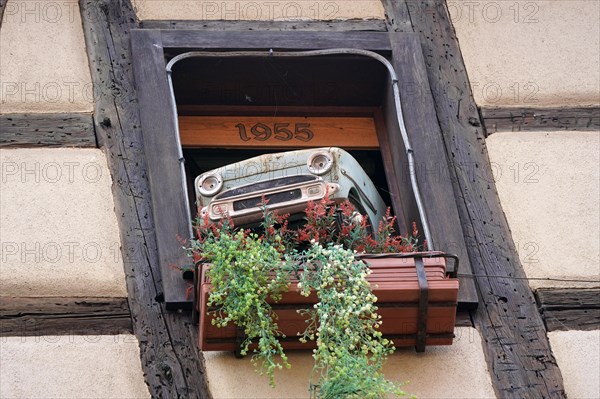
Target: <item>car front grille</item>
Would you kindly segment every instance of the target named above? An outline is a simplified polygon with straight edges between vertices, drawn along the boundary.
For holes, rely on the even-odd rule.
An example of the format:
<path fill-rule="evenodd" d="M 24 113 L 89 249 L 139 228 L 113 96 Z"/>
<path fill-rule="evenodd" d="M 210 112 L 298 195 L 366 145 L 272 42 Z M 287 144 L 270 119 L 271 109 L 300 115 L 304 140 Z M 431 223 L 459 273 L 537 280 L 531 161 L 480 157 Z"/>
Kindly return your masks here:
<path fill-rule="evenodd" d="M 269 205 L 286 202 L 302 198 L 302 194 L 300 189 L 293 189 L 280 192 L 269 194 L 264 196 L 267 201 Z M 233 206 L 234 211 L 239 211 L 251 208 L 255 208 L 258 207 L 262 200 L 262 196 L 257 196 L 255 197 L 234 201 Z"/>
<path fill-rule="evenodd" d="M 271 180 L 267 180 L 228 190 L 216 196 L 215 195 L 215 200 L 220 200 L 242 195 L 247 195 L 256 192 L 263 192 L 263 191 L 295 184 L 308 182 L 317 180 L 318 177 L 310 175 L 298 175 L 296 176 L 284 177 Z M 255 206 L 256 204 L 251 205 Z"/>

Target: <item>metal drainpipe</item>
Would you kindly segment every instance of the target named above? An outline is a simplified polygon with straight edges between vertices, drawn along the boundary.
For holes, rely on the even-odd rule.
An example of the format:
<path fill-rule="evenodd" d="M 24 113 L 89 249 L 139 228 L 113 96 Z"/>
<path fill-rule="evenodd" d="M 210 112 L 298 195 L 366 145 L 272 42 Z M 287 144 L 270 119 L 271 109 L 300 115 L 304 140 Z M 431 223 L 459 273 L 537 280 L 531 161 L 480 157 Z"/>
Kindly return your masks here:
<path fill-rule="evenodd" d="M 410 144 L 404 121 L 401 103 L 398 78 L 393 66 L 386 58 L 374 52 L 360 49 L 337 48 L 330 49 L 303 51 L 276 52 L 271 49 L 267 51 L 242 51 L 220 52 L 194 51 L 184 53 L 176 56 L 169 61 L 166 67 L 170 91 L 172 110 L 174 117 L 179 160 L 182 174 L 182 185 L 184 190 L 186 203 L 186 211 L 188 215 L 188 220 L 191 220 L 190 208 L 189 204 L 183 154 L 179 134 L 179 128 L 172 77 L 172 67 L 178 62 L 184 59 L 195 57 L 304 57 L 335 55 L 359 55 L 372 58 L 382 63 L 387 69 L 391 78 L 397 118 L 407 155 L 412 188 L 429 250 L 434 250 L 434 243 L 431 236 L 428 221 L 422 200 L 416 176 L 414 161 L 414 152 Z M 194 238 L 191 224 L 189 225 L 190 237 Z"/>

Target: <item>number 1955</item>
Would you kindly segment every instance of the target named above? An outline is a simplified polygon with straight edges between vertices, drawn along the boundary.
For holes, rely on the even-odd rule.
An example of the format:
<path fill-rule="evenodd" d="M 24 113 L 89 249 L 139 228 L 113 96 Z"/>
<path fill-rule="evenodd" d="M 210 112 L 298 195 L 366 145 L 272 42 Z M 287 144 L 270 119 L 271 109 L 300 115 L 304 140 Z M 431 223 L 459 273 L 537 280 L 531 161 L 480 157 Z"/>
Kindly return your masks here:
<path fill-rule="evenodd" d="M 240 139 L 246 142 L 252 139 L 259 141 L 267 141 L 272 137 L 275 139 L 282 141 L 289 141 L 293 139 L 299 140 L 304 142 L 308 142 L 312 140 L 315 134 L 310 129 L 310 123 L 295 123 L 292 131 L 289 123 L 275 123 L 272 129 L 269 125 L 262 123 L 257 123 L 250 127 L 249 134 L 245 124 L 241 123 L 234 126 L 238 128 Z"/>

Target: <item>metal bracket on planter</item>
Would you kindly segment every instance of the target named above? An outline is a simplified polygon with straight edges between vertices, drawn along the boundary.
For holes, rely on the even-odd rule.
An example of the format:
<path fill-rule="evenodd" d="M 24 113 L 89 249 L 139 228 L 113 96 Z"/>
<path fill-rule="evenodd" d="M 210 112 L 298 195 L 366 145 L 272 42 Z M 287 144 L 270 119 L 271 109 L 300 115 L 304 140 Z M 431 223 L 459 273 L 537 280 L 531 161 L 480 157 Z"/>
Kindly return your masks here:
<path fill-rule="evenodd" d="M 421 258 L 415 258 L 415 263 L 420 293 L 419 298 L 417 325 L 416 350 L 418 352 L 424 352 L 426 344 L 426 333 L 428 310 L 428 283 L 425 271 L 423 259 Z"/>
<path fill-rule="evenodd" d="M 199 323 L 200 314 L 199 307 L 199 300 L 200 300 L 198 292 L 201 284 L 200 279 L 201 270 L 200 269 L 203 264 L 203 261 L 199 261 L 194 264 L 193 290 L 194 292 L 193 297 L 192 320 L 194 326 Z"/>
<path fill-rule="evenodd" d="M 243 329 L 239 327 L 236 326 L 235 333 L 235 345 L 234 356 L 237 358 L 243 358 L 244 356 L 242 353 L 242 345 L 245 340 L 246 340 L 246 336 Z"/>

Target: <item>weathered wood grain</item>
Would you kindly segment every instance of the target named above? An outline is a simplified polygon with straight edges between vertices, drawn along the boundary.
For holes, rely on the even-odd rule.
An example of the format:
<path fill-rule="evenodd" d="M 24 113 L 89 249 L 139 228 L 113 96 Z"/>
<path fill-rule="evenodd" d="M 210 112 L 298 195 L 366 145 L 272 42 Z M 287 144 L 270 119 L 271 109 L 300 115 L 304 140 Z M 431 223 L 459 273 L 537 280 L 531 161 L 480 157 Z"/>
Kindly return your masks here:
<path fill-rule="evenodd" d="M 544 319 L 548 331 L 585 330 L 595 330 L 600 329 L 600 289 L 539 289 L 536 294 L 539 309 L 541 314 Z"/>
<path fill-rule="evenodd" d="M 593 309 L 572 309 L 557 311 L 550 310 L 543 313 L 543 317 L 548 331 L 558 331 L 579 330 L 588 331 L 600 329 L 600 309 L 597 308 Z"/>
<path fill-rule="evenodd" d="M 481 277 L 487 275 L 507 275 L 513 277 L 525 277 L 493 183 L 481 120 L 472 96 L 464 65 L 445 2 L 426 0 L 420 2 L 398 1 L 395 7 L 387 9 L 388 15 L 394 15 L 398 31 L 404 29 L 410 23 L 419 36 L 427 68 L 429 84 L 435 101 L 436 116 L 441 128 L 442 139 L 450 164 L 451 179 L 470 260 L 480 296 L 480 304 L 475 315 L 475 322 L 484 340 L 484 349 L 497 397 L 506 398 L 565 398 L 561 374 L 551 351 L 543 322 L 537 310 L 532 293 L 525 279 L 505 279 Z M 460 95 L 451 97 L 446 94 L 451 89 Z"/>
<path fill-rule="evenodd" d="M 380 144 L 380 149 L 390 196 L 391 203 L 394 213 L 397 218 L 398 230 L 401 235 L 406 235 L 412 233 L 411 223 L 417 220 L 418 211 L 411 184 L 403 184 L 397 176 L 402 176 L 402 172 L 407 164 L 406 150 L 400 135 L 400 130 L 397 120 L 390 77 L 388 79 L 381 112 L 375 119 L 377 126 L 378 140 Z"/>
<path fill-rule="evenodd" d="M 436 111 L 431 96 L 427 74 L 418 35 L 411 33 L 390 33 L 393 50 L 393 61 L 398 77 L 405 123 L 414 154 L 416 175 L 426 215 L 429 221 L 433 243 L 430 243 L 430 248 L 459 255 L 460 260 L 461 273 L 472 273 L 452 185 L 451 174 L 444 145 L 436 116 Z M 472 279 L 462 277 L 459 301 L 463 307 L 476 307 L 478 303 L 478 296 Z M 399 175 L 401 185 L 410 186 L 410 175 L 405 166 Z M 392 143 L 392 148 L 399 148 L 400 143 Z M 417 215 L 412 215 L 408 220 L 418 220 Z"/>
<path fill-rule="evenodd" d="M 600 289 L 576 289 L 572 288 L 568 289 L 544 289 L 546 288 L 537 290 L 536 295 L 537 296 L 540 310 L 544 311 L 549 310 L 563 310 L 585 308 L 600 308 Z"/>
<path fill-rule="evenodd" d="M 0 148 L 8 147 L 96 147 L 96 141 L 92 115 L 81 113 L 60 113 L 56 114 L 0 114 Z"/>
<path fill-rule="evenodd" d="M 578 131 L 596 131 L 600 130 L 600 107 L 576 107 L 554 108 L 491 108 L 485 107 L 480 109 L 485 125 L 486 134 L 490 134 L 498 132 L 571 130 Z"/>
<path fill-rule="evenodd" d="M 132 34 L 132 50 L 135 55 L 134 68 L 136 82 L 145 82 L 138 85 L 138 99 L 144 110 L 140 113 L 149 182 L 159 258 L 166 306 L 170 310 L 185 308 L 189 309 L 191 304 L 186 296 L 187 283 L 181 278 L 181 274 L 177 269 L 190 265 L 190 260 L 184 253 L 180 239 L 189 239 L 191 218 L 186 200 L 187 195 L 181 182 L 183 178 L 180 162 L 179 147 L 175 130 L 175 116 L 171 111 L 170 92 L 167 80 L 160 31 L 156 30 L 141 31 L 136 29 Z M 164 93 L 160 97 L 155 93 Z"/>
<path fill-rule="evenodd" d="M 301 50 L 306 49 L 354 48 L 385 52 L 391 50 L 387 33 L 383 32 L 307 32 L 253 31 L 251 36 L 247 32 L 229 31 L 171 30 L 161 30 L 161 36 L 163 47 L 175 47 L 183 49 L 190 48 L 201 48 L 205 50 L 233 48 L 250 50 L 287 49 Z"/>
<path fill-rule="evenodd" d="M 409 0 L 403 0 L 399 1 L 395 0 L 381 0 L 384 6 L 387 26 L 389 32 L 413 32 L 413 27 L 408 10 L 408 5 L 412 2 Z"/>
<path fill-rule="evenodd" d="M 181 116 L 235 116 L 239 115 L 248 116 L 273 116 L 274 114 L 282 116 L 310 115 L 314 117 L 328 116 L 345 117 L 373 117 L 380 109 L 379 107 L 359 106 L 361 107 L 351 106 L 295 106 L 273 105 L 264 106 L 248 105 L 234 105 L 230 106 L 216 105 L 200 105 L 178 104 L 178 114 Z"/>
<path fill-rule="evenodd" d="M 128 334 L 132 333 L 132 325 L 128 302 L 126 298 L 61 298 L 57 297 L 17 298 L 0 297 L 0 336 L 31 336 L 54 335 L 101 335 Z"/>
<path fill-rule="evenodd" d="M 113 1 L 109 0 L 80 0 L 85 39 L 96 96 L 94 120 L 100 146 L 106 153 L 113 180 L 113 191 L 116 212 L 121 231 L 122 249 L 134 332 L 139 341 L 144 374 L 152 396 L 159 398 L 210 398 L 205 378 L 202 358 L 196 348 L 197 336 L 189 314 L 169 313 L 161 303 L 162 287 L 151 206 L 151 197 L 143 148 L 136 92 L 131 64 L 130 31 L 138 26 L 130 0 Z"/>
<path fill-rule="evenodd" d="M 215 31 L 303 31 L 334 32 L 361 31 L 384 32 L 388 30 L 385 21 L 381 20 L 357 20 L 323 21 L 212 21 L 178 20 L 146 20 L 141 23 L 141 27 L 145 29 L 169 29 Z"/>

